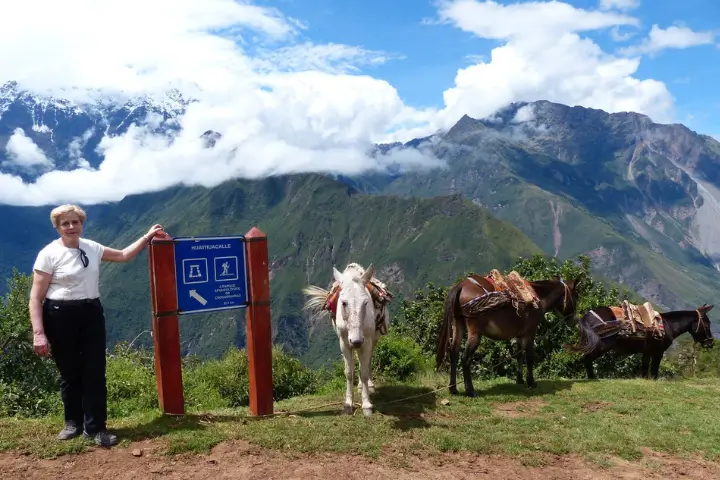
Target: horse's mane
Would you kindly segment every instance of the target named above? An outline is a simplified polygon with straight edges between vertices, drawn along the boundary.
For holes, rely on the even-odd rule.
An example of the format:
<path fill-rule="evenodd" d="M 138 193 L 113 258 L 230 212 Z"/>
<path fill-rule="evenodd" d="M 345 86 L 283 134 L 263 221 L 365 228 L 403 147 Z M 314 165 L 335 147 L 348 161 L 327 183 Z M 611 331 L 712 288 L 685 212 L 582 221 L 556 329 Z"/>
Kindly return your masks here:
<path fill-rule="evenodd" d="M 559 280 L 553 279 L 542 279 L 544 280 L 527 281 L 530 283 L 534 285 L 545 286 L 550 286 L 559 283 Z"/>
<path fill-rule="evenodd" d="M 677 320 L 683 317 L 690 316 L 696 317 L 699 313 L 695 310 L 677 310 L 673 311 L 664 312 L 658 312 L 664 320 Z"/>

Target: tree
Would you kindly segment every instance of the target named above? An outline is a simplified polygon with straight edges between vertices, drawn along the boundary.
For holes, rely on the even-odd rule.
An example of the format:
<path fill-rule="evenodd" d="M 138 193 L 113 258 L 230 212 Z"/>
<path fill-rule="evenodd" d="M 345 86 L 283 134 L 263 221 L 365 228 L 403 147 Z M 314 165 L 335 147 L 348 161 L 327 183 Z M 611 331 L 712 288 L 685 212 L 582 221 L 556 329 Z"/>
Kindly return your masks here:
<path fill-rule="evenodd" d="M 7 282 L 8 290 L 0 303 L 0 415 L 44 415 L 58 407 L 57 390 L 58 375 L 55 367 L 50 359 L 40 357 L 33 352 L 32 328 L 29 319 L 28 300 L 33 277 L 20 273 L 17 269 L 13 269 L 12 276 Z"/>

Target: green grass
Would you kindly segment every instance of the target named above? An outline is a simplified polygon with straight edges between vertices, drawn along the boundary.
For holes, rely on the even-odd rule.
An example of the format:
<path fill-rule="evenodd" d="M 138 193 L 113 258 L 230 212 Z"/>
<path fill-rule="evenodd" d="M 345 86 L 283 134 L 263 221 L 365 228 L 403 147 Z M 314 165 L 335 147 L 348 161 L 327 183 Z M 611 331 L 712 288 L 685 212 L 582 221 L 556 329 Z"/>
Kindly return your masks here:
<path fill-rule="evenodd" d="M 167 455 L 188 452 L 203 453 L 224 440 L 241 439 L 259 447 L 304 452 L 328 452 L 351 453 L 377 457 L 387 448 L 402 452 L 427 452 L 462 451 L 519 456 L 530 462 L 540 459 L 543 454 L 579 454 L 602 465 L 610 456 L 631 460 L 641 458 L 643 448 L 680 455 L 699 453 L 709 460 L 720 460 L 720 443 L 710 440 L 720 438 L 720 420 L 712 407 L 720 394 L 720 379 L 690 379 L 674 381 L 618 380 L 585 381 L 561 380 L 540 380 L 538 389 L 533 391 L 503 380 L 474 382 L 481 397 L 451 396 L 443 387 L 447 379 L 443 376 L 427 375 L 419 383 L 402 385 L 379 385 L 374 398 L 376 413 L 368 419 L 358 410 L 354 416 L 342 415 L 343 391 L 335 389 L 321 395 L 294 398 L 276 403 L 275 411 L 284 413 L 272 418 L 254 419 L 245 408 L 205 412 L 192 411 L 183 417 L 165 417 L 155 410 L 110 420 L 109 426 L 121 435 L 122 445 L 147 439 L 157 439 Z M 38 457 L 51 457 L 92 448 L 81 439 L 64 442 L 54 440 L 62 419 L 55 417 L 40 419 L 0 419 L 0 450 L 11 450 Z"/>

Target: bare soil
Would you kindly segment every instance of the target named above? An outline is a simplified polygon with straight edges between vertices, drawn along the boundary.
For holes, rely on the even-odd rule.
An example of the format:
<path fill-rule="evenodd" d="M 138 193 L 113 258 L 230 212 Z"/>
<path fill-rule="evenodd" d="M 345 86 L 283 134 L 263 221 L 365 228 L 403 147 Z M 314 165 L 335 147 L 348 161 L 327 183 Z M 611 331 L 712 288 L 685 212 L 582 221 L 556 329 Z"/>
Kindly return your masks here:
<path fill-rule="evenodd" d="M 583 405 L 582 407 L 584 410 L 593 412 L 602 410 L 606 407 L 611 405 L 612 404 L 608 402 L 598 401 L 592 401 Z"/>
<path fill-rule="evenodd" d="M 303 454 L 265 450 L 240 441 L 219 443 L 208 455 L 194 454 L 167 456 L 156 453 L 161 445 L 156 439 L 133 444 L 126 448 L 96 449 L 86 453 L 62 456 L 56 459 L 37 459 L 14 453 L 0 453 L 0 478 L 25 480 L 55 478 L 91 479 L 104 478 L 137 480 L 142 479 L 208 479 L 231 478 L 256 479 L 339 479 L 391 478 L 395 480 L 409 479 L 474 478 L 499 480 L 512 479 L 661 479 L 703 479 L 720 478 L 720 465 L 697 458 L 681 458 L 649 451 L 641 461 L 629 462 L 615 458 L 603 466 L 579 457 L 549 455 L 537 456 L 531 465 L 523 465 L 520 459 L 467 453 L 407 455 L 396 451 L 385 454 L 374 460 L 352 455 L 324 454 Z"/>
<path fill-rule="evenodd" d="M 529 399 L 531 400 L 502 403 L 495 406 L 494 413 L 506 417 L 512 418 L 527 417 L 535 415 L 541 408 L 548 404 L 542 399 Z"/>

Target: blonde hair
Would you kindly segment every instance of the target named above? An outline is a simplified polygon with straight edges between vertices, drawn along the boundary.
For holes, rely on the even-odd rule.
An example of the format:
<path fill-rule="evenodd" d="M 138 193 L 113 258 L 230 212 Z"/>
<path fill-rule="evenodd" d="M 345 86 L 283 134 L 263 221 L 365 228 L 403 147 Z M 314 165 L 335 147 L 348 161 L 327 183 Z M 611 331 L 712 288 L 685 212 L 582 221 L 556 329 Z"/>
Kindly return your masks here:
<path fill-rule="evenodd" d="M 58 226 L 58 220 L 60 216 L 65 215 L 69 213 L 75 213 L 79 216 L 81 223 L 85 224 L 86 214 L 84 210 L 76 205 L 70 204 L 66 204 L 57 207 L 52 210 L 50 214 L 50 218 L 53 225 L 56 229 Z"/>

